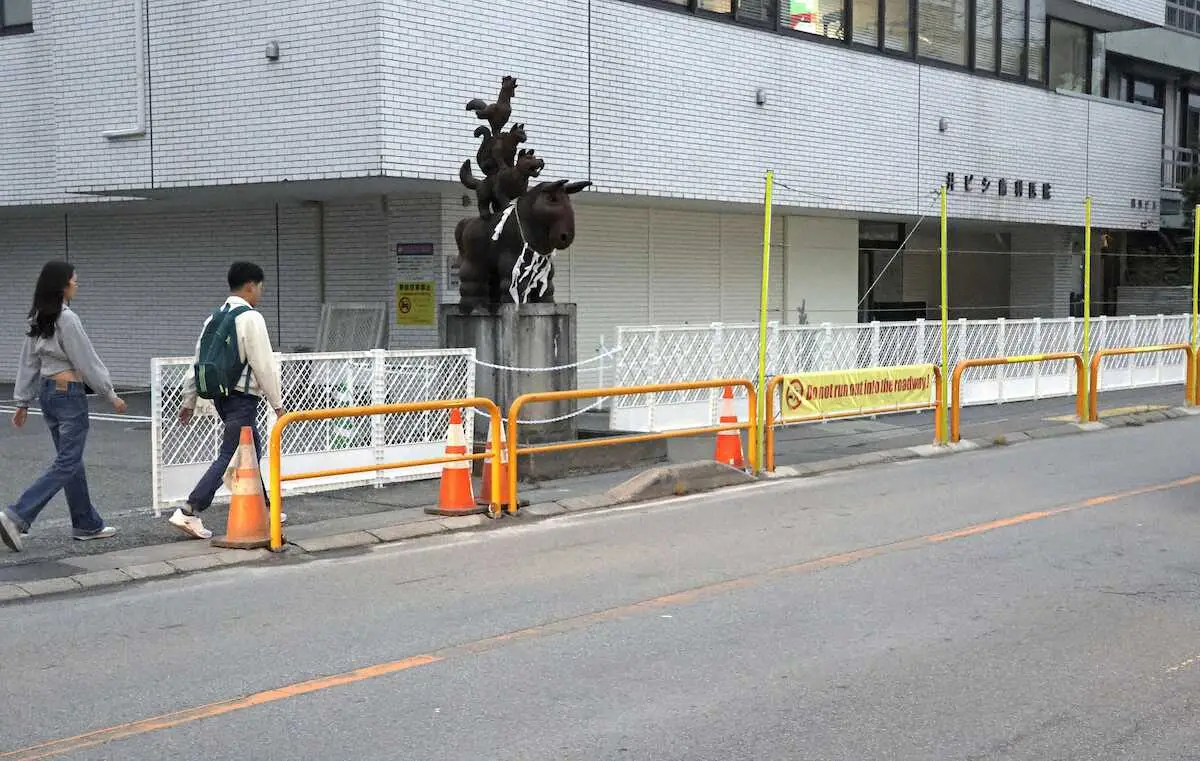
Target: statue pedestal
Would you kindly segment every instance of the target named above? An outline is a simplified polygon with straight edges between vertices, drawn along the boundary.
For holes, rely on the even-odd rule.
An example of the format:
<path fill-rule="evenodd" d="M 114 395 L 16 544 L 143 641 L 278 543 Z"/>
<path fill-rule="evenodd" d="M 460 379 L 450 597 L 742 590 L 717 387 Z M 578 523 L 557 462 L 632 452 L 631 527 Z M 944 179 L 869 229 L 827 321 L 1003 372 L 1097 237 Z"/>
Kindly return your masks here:
<path fill-rule="evenodd" d="M 506 418 L 510 405 L 519 396 L 532 392 L 574 390 L 577 386 L 576 305 L 569 303 L 545 304 L 503 304 L 463 313 L 457 304 L 442 304 L 439 309 L 439 330 L 441 345 L 447 348 L 475 348 L 479 362 L 510 368 L 541 368 L 573 365 L 559 370 L 534 372 L 494 368 L 483 364 L 476 365 L 476 395 L 492 399 Z M 571 441 L 576 438 L 577 416 L 551 423 L 521 424 L 521 443 L 535 443 Z M 518 420 L 545 420 L 566 415 L 595 401 L 585 399 L 525 405 Z M 474 428 L 477 441 L 486 441 L 488 427 L 479 420 Z"/>

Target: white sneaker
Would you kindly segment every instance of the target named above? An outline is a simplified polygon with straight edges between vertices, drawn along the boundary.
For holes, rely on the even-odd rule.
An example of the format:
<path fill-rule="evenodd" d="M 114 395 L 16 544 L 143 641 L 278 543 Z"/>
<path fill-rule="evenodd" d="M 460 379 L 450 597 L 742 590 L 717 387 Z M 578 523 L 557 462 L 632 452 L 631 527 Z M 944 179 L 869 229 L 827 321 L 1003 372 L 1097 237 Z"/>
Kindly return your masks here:
<path fill-rule="evenodd" d="M 187 515 L 181 509 L 177 509 L 168 521 L 173 526 L 192 537 L 198 539 L 210 539 L 212 536 L 212 532 L 204 527 L 201 518 L 195 515 Z"/>
<path fill-rule="evenodd" d="M 110 526 L 106 526 L 95 533 L 87 534 L 74 534 L 73 538 L 77 541 L 86 541 L 109 538 L 117 534 L 117 528 Z"/>

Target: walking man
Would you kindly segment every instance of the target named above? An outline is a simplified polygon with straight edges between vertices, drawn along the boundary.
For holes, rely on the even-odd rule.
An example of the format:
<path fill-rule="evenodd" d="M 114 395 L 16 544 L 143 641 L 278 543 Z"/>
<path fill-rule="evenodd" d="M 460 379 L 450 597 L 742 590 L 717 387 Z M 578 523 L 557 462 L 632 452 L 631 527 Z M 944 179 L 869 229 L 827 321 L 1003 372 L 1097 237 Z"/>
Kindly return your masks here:
<path fill-rule="evenodd" d="M 239 261 L 232 264 L 228 272 L 229 298 L 205 321 L 196 349 L 193 367 L 185 379 L 179 422 L 185 426 L 192 421 L 198 396 L 212 400 L 224 427 L 219 454 L 188 497 L 187 506 L 176 510 L 169 520 L 170 524 L 193 538 L 210 539 L 213 533 L 204 527 L 200 514 L 210 506 L 223 481 L 224 474 L 239 445 L 241 428 L 251 426 L 257 455 L 261 459 L 261 438 L 256 424 L 259 399 L 265 399 L 278 416 L 284 415 L 280 374 L 263 315 L 255 309 L 263 293 L 265 275 L 261 267 L 253 263 Z M 265 486 L 263 492 L 269 501 Z"/>

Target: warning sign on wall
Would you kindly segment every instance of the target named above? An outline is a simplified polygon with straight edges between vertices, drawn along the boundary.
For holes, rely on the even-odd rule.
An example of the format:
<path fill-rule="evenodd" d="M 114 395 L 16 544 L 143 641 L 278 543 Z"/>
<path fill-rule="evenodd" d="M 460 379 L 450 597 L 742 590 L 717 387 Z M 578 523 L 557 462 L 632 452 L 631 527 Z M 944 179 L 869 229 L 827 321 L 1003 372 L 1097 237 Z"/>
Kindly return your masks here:
<path fill-rule="evenodd" d="M 399 281 L 396 286 L 396 324 L 408 326 L 436 326 L 436 309 L 435 304 L 436 290 L 434 281 Z"/>

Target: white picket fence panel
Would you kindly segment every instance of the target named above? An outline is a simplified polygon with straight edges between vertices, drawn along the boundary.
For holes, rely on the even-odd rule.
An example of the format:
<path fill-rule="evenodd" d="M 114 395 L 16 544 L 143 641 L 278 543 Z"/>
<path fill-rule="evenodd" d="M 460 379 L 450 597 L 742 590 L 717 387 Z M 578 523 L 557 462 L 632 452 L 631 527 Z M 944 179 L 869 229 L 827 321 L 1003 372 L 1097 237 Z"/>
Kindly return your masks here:
<path fill-rule="evenodd" d="M 715 323 L 706 325 L 618 327 L 613 385 L 626 386 L 726 377 L 757 378 L 760 333 L 757 325 Z M 768 325 L 767 372 L 771 374 L 941 363 L 941 329 L 937 320 L 851 324 L 788 325 Z M 962 359 L 1082 351 L 1082 322 L 1081 318 L 1033 319 L 953 320 L 948 326 L 948 351 L 950 367 Z M 1076 381 L 1072 361 L 1024 364 L 967 370 L 963 383 L 963 404 L 967 406 L 1073 395 Z M 614 430 L 648 432 L 717 424 L 719 391 L 699 390 L 613 398 L 610 426 Z M 1190 314 L 1098 318 L 1092 319 L 1090 349 L 1187 343 L 1190 336 Z M 1185 354 L 1173 352 L 1107 358 L 1101 368 L 1101 391 L 1185 383 Z M 749 414 L 745 395 L 736 391 L 735 406 L 742 420 Z"/>
<path fill-rule="evenodd" d="M 375 351 L 279 354 L 285 408 L 292 410 L 347 407 L 473 397 L 475 393 L 475 349 L 446 349 L 426 351 Z M 449 417 L 448 409 L 399 415 L 297 422 L 284 429 L 282 471 L 291 473 L 342 468 L 443 456 Z M 218 452 L 221 428 L 212 405 L 201 400 L 196 416 L 187 427 L 178 422 L 183 380 L 191 365 L 191 357 L 152 359 L 151 412 L 154 509 L 160 511 L 180 506 Z M 283 495 L 306 493 L 439 477 L 441 465 L 384 470 L 283 483 Z M 264 402 L 257 413 L 264 449 L 260 465 L 265 479 L 269 479 L 266 445 L 276 415 Z M 467 441 L 472 439 L 475 414 L 463 415 Z M 217 501 L 228 501 L 228 490 L 219 490 Z"/>

